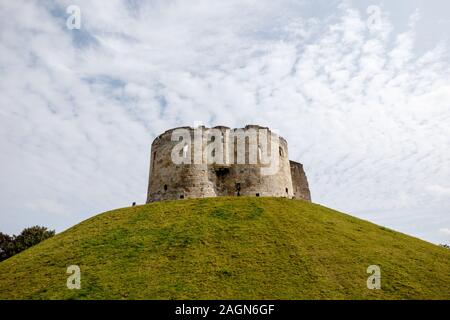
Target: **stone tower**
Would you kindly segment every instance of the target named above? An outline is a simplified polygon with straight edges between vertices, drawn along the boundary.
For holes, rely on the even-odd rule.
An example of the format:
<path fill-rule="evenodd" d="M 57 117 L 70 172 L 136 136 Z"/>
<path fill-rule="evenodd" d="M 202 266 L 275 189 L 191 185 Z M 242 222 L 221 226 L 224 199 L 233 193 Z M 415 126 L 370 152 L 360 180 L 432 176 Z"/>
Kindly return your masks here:
<path fill-rule="evenodd" d="M 197 128 L 185 127 L 174 128 L 163 133 L 153 141 L 151 149 L 150 174 L 147 197 L 147 203 L 164 200 L 224 196 L 268 196 L 293 198 L 311 201 L 311 197 L 307 180 L 302 164 L 293 161 L 289 161 L 287 140 L 278 136 L 267 128 L 255 125 L 248 125 L 244 128 L 233 129 L 223 126 L 209 128 L 201 127 Z"/>

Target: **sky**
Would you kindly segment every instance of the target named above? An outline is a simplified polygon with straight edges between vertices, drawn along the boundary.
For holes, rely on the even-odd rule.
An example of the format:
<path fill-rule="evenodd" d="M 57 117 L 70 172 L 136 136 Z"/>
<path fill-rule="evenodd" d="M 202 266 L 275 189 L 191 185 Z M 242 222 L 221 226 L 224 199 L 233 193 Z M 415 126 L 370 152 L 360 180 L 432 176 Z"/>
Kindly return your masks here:
<path fill-rule="evenodd" d="M 434 243 L 450 243 L 450 31 L 450 4 L 447 0 L 375 1 L 228 0 L 100 1 L 48 1 L 0 0 L 0 231 L 11 234 L 33 225 L 43 225 L 60 232 L 100 212 L 146 202 L 151 141 L 167 129 L 201 122 L 207 126 L 224 125 L 234 128 L 256 123 L 274 129 L 289 142 L 289 158 L 304 164 L 314 202 Z M 69 28 L 72 11 L 66 12 L 71 4 L 80 9 L 80 29 Z"/>

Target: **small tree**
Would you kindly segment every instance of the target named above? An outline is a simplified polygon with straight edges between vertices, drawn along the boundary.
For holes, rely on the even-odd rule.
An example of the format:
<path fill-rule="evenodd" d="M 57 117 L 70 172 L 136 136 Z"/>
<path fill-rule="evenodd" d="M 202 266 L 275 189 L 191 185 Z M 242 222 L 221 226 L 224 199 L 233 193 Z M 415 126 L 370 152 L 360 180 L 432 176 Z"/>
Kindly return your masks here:
<path fill-rule="evenodd" d="M 0 232 L 0 261 L 2 261 L 13 255 L 14 249 L 14 238 L 6 234 Z"/>
<path fill-rule="evenodd" d="M 42 241 L 55 235 L 55 231 L 49 231 L 46 227 L 34 226 L 33 227 L 25 228 L 19 235 L 15 237 L 15 243 L 16 247 L 19 251 L 19 252 L 37 244 Z"/>
<path fill-rule="evenodd" d="M 18 236 L 10 236 L 6 234 L 0 233 L 0 262 L 30 247 L 35 245 L 44 240 L 53 236 L 54 236 L 55 232 L 54 230 L 49 230 L 45 227 L 38 226 L 34 226 L 29 228 L 25 228 Z"/>

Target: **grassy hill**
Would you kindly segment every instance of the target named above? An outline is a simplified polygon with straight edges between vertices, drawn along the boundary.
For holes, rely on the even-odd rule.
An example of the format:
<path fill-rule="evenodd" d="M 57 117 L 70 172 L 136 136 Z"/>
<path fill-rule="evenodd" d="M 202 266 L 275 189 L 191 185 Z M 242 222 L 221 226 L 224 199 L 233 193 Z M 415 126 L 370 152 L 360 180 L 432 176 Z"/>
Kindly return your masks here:
<path fill-rule="evenodd" d="M 171 201 L 114 210 L 95 216 L 44 242 L 0 263 L 0 299 L 250 299 L 450 299 L 450 251 L 420 240 L 321 206 L 300 201 L 277 198 L 252 198 L 238 197 Z M 368 276 L 366 270 L 369 265 L 379 265 L 381 269 L 382 290 L 367 290 L 366 283 Z M 66 286 L 68 265 L 79 265 L 81 269 L 81 290 L 68 290 Z"/>

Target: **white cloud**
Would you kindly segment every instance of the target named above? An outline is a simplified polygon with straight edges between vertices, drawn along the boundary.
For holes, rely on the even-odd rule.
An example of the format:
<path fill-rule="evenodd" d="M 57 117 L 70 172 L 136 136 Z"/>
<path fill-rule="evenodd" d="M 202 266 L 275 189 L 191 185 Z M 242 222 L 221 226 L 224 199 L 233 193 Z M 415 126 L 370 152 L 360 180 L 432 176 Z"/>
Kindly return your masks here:
<path fill-rule="evenodd" d="M 61 230 L 97 212 L 145 200 L 151 140 L 158 134 L 172 127 L 192 124 L 198 119 L 209 125 L 221 124 L 238 127 L 250 123 L 258 123 L 279 129 L 289 142 L 291 158 L 305 163 L 314 201 L 435 241 L 435 223 L 447 223 L 450 201 L 445 188 L 450 176 L 450 106 L 450 61 L 448 47 L 441 42 L 423 52 L 416 51 L 418 25 L 427 18 L 412 11 L 411 23 L 406 22 L 400 32 L 384 11 L 382 25 L 374 31 L 367 30 L 366 13 L 346 3 L 327 16 L 311 16 L 303 14 L 310 4 L 296 1 L 216 1 L 139 1 L 78 1 L 82 14 L 82 31 L 66 30 L 64 13 L 69 1 L 38 3 L 22 1 L 0 3 L 0 67 L 2 74 L 0 81 L 0 173 L 2 180 L 0 187 L 0 224 L 16 232 L 27 224 L 26 218 L 31 214 L 42 223 Z M 58 215 L 59 207 L 72 209 L 69 218 Z M 23 205 L 24 201 L 41 205 L 32 209 Z"/>
<path fill-rule="evenodd" d="M 52 215 L 62 215 L 67 217 L 70 216 L 70 211 L 71 213 L 72 209 L 64 207 L 61 203 L 53 199 L 48 199 L 42 198 L 32 203 L 25 203 L 25 207 L 29 208 L 34 211 L 37 212 L 46 212 Z"/>
<path fill-rule="evenodd" d="M 444 187 L 440 185 L 431 185 L 426 189 L 432 193 L 438 196 L 450 196 L 450 188 Z"/>

